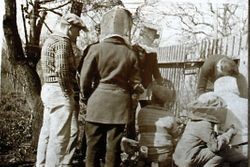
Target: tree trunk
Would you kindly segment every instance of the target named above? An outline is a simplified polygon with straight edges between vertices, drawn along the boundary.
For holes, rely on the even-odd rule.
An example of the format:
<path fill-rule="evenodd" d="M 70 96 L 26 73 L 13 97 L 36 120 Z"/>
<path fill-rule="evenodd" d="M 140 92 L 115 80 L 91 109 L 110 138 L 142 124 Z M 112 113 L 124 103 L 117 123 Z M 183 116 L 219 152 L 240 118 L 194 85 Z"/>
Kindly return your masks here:
<path fill-rule="evenodd" d="M 40 58 L 41 54 L 39 44 L 42 25 L 47 13 L 45 12 L 40 13 L 40 18 L 36 17 L 39 15 L 39 0 L 35 0 L 31 15 L 30 21 L 31 25 L 30 30 L 30 37 L 28 42 L 25 47 L 25 55 L 24 53 L 21 40 L 18 32 L 16 20 L 16 0 L 5 0 L 5 15 L 3 21 L 4 35 L 6 39 L 7 47 L 9 58 L 12 68 L 16 71 L 18 79 L 22 81 L 22 85 L 24 85 L 24 93 L 31 111 L 32 117 L 32 145 L 35 149 L 37 147 L 38 139 L 42 123 L 43 111 L 43 107 L 42 102 L 40 96 L 41 86 L 41 82 L 38 74 L 36 70 L 36 66 Z M 72 13 L 77 13 L 75 14 L 80 15 L 82 7 L 83 6 L 81 2 L 72 3 Z"/>
<path fill-rule="evenodd" d="M 16 71 L 18 79 L 23 82 L 22 85 L 24 85 L 24 93 L 27 99 L 29 107 L 31 108 L 31 113 L 33 118 L 32 123 L 32 146 L 36 149 L 39 134 L 42 120 L 42 116 L 43 110 L 42 103 L 40 98 L 41 82 L 38 74 L 37 73 L 35 68 L 30 65 L 27 59 L 24 54 L 20 37 L 18 33 L 17 25 L 16 20 L 16 0 L 5 0 L 5 13 L 3 21 L 3 25 L 4 35 L 6 40 L 8 53 L 9 54 L 9 58 L 12 68 Z"/>

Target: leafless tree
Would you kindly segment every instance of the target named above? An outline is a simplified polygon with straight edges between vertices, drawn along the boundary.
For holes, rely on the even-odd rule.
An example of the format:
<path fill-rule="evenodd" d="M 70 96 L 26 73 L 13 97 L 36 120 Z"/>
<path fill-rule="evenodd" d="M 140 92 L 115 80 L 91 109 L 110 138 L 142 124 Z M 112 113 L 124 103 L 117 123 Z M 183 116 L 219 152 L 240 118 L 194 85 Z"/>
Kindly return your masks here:
<path fill-rule="evenodd" d="M 69 0 L 26 0 L 26 4 L 22 6 L 23 16 L 23 20 L 26 28 L 24 28 L 25 34 L 25 42 L 22 41 L 18 32 L 16 7 L 16 0 L 5 0 L 5 13 L 3 21 L 3 25 L 4 33 L 7 49 L 8 56 L 7 57 L 9 62 L 11 66 L 11 70 L 14 71 L 15 77 L 20 83 L 22 85 L 24 94 L 27 99 L 33 117 L 32 124 L 32 132 L 33 130 L 32 139 L 32 146 L 36 148 L 42 120 L 43 106 L 40 98 L 41 82 L 36 67 L 41 55 L 41 49 L 40 45 L 41 31 L 44 24 L 51 32 L 51 28 L 46 24 L 46 17 L 49 11 L 58 15 L 62 15 L 63 11 L 68 10 L 79 15 L 92 11 L 99 11 L 104 8 L 106 9 L 118 4 L 122 4 L 122 2 L 118 0 L 102 1 L 78 0 L 71 1 Z"/>
<path fill-rule="evenodd" d="M 177 31 L 175 35 L 180 37 L 180 43 L 193 43 L 197 42 L 202 39 L 207 38 L 220 38 L 229 36 L 235 33 L 244 33 L 246 30 L 248 18 L 246 14 L 244 16 L 244 9 L 246 11 L 243 5 L 237 4 L 231 4 L 227 3 L 223 4 L 219 3 L 191 3 L 193 2 L 186 3 L 182 3 L 174 2 L 168 3 L 164 9 L 157 6 L 158 1 L 145 5 L 140 9 L 139 16 L 145 18 L 151 16 L 155 19 L 151 21 L 157 24 L 164 21 L 165 27 Z"/>

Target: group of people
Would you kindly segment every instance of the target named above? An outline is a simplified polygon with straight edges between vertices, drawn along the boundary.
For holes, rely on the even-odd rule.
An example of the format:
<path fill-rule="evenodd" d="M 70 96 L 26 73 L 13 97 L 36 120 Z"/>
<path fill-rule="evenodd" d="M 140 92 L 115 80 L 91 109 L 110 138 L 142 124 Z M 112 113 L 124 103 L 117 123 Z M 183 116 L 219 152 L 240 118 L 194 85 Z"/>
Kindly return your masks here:
<path fill-rule="evenodd" d="M 87 147 L 85 163 L 86 167 L 99 167 L 101 158 L 105 167 L 120 167 L 121 159 L 120 155 L 121 151 L 120 143 L 123 137 L 127 135 L 127 131 L 133 130 L 135 120 L 137 116 L 139 131 L 139 145 L 145 145 L 149 147 L 148 163 L 159 162 L 159 166 L 171 166 L 173 157 L 176 165 L 181 167 L 203 165 L 212 159 L 221 159 L 215 155 L 222 145 L 227 144 L 236 133 L 235 127 L 231 126 L 229 130 L 216 137 L 213 132 L 214 119 L 194 119 L 186 129 L 192 129 L 193 133 L 201 133 L 197 127 L 208 127 L 210 131 L 204 133 L 206 140 L 196 138 L 197 143 L 189 143 L 185 140 L 186 130 L 175 148 L 177 139 L 181 134 L 175 116 L 168 112 L 175 98 L 175 90 L 165 85 L 157 66 L 157 53 L 146 54 L 141 47 L 131 45 L 130 35 L 132 24 L 131 12 L 123 8 L 114 8 L 103 15 L 101 22 L 100 41 L 87 47 L 84 52 L 82 64 L 79 69 L 73 52 L 72 43 L 75 43 L 80 30 L 86 30 L 86 26 L 78 15 L 70 13 L 63 16 L 54 31 L 44 42 L 41 53 L 41 60 L 44 83 L 42 87 L 41 96 L 44 105 L 43 122 L 38 143 L 36 165 L 49 167 L 60 166 L 71 166 L 73 157 L 76 147 L 78 128 L 77 120 L 79 109 L 79 100 L 86 104 L 85 133 Z M 201 69 L 201 80 L 198 84 L 199 88 L 205 90 L 206 82 L 212 71 L 215 78 L 219 76 L 217 70 L 223 75 L 235 76 L 239 73 L 230 59 L 223 57 L 227 60 L 214 63 L 215 67 Z M 135 111 L 134 101 L 139 101 L 139 97 L 146 92 L 151 92 L 150 99 L 141 100 L 141 110 L 136 117 Z M 191 145 L 196 145 L 197 149 L 191 153 L 183 151 L 188 157 L 179 154 L 178 150 Z M 204 147 L 210 151 L 209 156 L 205 153 L 193 163 L 194 157 L 199 155 Z M 206 145 L 211 136 L 215 140 L 212 149 Z M 79 82 L 76 77 L 78 68 L 80 75 Z M 157 82 L 152 82 L 154 78 Z M 183 160 L 180 165 L 179 160 Z M 133 135 L 135 139 L 135 130 Z M 174 150 L 178 152 L 173 154 Z"/>

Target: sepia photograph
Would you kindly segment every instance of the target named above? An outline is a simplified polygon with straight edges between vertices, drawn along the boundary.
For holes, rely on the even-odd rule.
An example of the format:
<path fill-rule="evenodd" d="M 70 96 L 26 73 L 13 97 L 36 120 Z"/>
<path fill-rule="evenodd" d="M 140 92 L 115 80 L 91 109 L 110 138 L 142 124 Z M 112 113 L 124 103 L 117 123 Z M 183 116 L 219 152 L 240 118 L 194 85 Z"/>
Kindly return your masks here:
<path fill-rule="evenodd" d="M 248 167 L 249 150 L 248 143 L 249 130 L 248 99 L 248 84 L 249 4 L 248 0 L 4 0 L 0 6 L 0 163 L 0 167 Z"/>

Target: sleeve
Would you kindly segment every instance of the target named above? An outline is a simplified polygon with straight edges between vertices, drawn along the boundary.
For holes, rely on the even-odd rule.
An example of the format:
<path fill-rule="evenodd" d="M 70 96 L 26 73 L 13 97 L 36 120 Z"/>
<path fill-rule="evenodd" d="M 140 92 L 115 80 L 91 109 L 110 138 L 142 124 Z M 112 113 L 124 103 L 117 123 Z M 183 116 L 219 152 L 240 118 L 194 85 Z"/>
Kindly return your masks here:
<path fill-rule="evenodd" d="M 83 52 L 81 58 L 77 67 L 78 72 L 80 73 L 82 68 L 83 62 L 88 52 L 90 47 L 93 45 L 99 43 L 97 42 L 92 44 L 91 44 L 86 47 Z"/>
<path fill-rule="evenodd" d="M 84 60 L 83 64 L 81 68 L 80 77 L 80 90 L 83 95 L 83 97 L 86 101 L 89 98 L 92 92 L 92 82 L 94 78 L 96 72 L 97 66 L 97 61 L 96 61 L 98 54 L 99 53 L 92 48 L 90 48 Z"/>
<path fill-rule="evenodd" d="M 182 131 L 181 127 L 179 126 L 175 118 L 173 118 L 172 121 L 172 126 L 173 124 L 171 134 L 173 137 L 173 138 L 177 138 L 181 135 Z"/>
<path fill-rule="evenodd" d="M 69 41 L 60 41 L 55 43 L 55 48 L 57 49 L 55 52 L 55 64 L 56 72 L 58 76 L 58 81 L 61 87 L 63 92 L 66 92 L 67 95 L 70 95 L 72 92 L 70 85 L 70 75 L 71 77 L 70 70 L 70 57 L 73 52 L 71 45 Z"/>
<path fill-rule="evenodd" d="M 138 94 L 143 93 L 144 90 L 142 85 L 141 83 L 141 79 L 139 65 L 139 61 L 134 52 L 132 51 L 131 50 L 132 64 L 132 69 L 130 71 L 129 84 L 131 88 L 132 92 L 133 93 L 134 93 Z"/>
<path fill-rule="evenodd" d="M 152 55 L 154 56 L 153 63 L 153 76 L 157 83 L 160 84 L 163 82 L 163 78 L 162 77 L 159 69 L 158 66 L 157 54 Z"/>
<path fill-rule="evenodd" d="M 239 73 L 236 77 L 237 81 L 238 89 L 239 87 L 240 97 L 244 98 L 248 98 L 248 86 L 247 79 L 245 78 L 243 74 Z"/>
<path fill-rule="evenodd" d="M 230 141 L 234 134 L 234 130 L 230 128 L 227 132 L 223 133 L 223 134 L 216 137 L 216 135 L 214 132 L 210 139 L 208 143 L 207 144 L 208 148 L 213 152 L 215 152 L 215 153 L 219 151 L 223 148 L 230 143 Z"/>
<path fill-rule="evenodd" d="M 205 92 L 208 80 L 209 75 L 213 75 L 212 72 L 213 74 L 213 70 L 215 63 L 216 62 L 212 62 L 211 59 L 212 58 L 210 58 L 206 60 L 200 70 L 199 77 L 198 76 L 197 90 L 197 94 L 199 95 Z"/>

